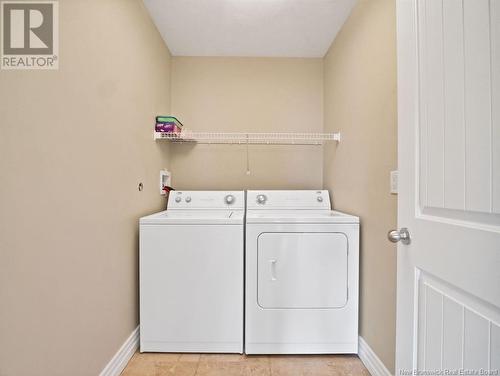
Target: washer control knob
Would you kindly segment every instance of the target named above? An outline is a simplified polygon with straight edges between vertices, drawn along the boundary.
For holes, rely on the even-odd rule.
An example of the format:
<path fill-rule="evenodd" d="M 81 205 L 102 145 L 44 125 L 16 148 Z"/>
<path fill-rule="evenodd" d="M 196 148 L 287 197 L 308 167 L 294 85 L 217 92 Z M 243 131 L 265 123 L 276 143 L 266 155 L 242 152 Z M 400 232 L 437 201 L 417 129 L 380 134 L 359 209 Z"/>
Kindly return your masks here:
<path fill-rule="evenodd" d="M 317 198 L 318 203 L 319 202 L 323 202 L 323 197 L 319 196 Z"/>
<path fill-rule="evenodd" d="M 258 196 L 257 194 L 256 200 L 258 204 L 265 204 L 265 203 L 267 200 L 267 196 L 263 194 L 259 194 Z"/>
<path fill-rule="evenodd" d="M 175 202 L 179 203 L 180 201 L 181 203 L 181 197 L 179 196 L 175 198 Z"/>
<path fill-rule="evenodd" d="M 230 205 L 234 203 L 235 202 L 235 198 L 234 195 L 228 194 L 230 195 L 226 195 L 224 199 L 226 204 Z"/>
<path fill-rule="evenodd" d="M 188 203 L 192 201 L 190 200 L 192 200 L 190 196 L 187 196 L 185 199 L 185 201 Z"/>

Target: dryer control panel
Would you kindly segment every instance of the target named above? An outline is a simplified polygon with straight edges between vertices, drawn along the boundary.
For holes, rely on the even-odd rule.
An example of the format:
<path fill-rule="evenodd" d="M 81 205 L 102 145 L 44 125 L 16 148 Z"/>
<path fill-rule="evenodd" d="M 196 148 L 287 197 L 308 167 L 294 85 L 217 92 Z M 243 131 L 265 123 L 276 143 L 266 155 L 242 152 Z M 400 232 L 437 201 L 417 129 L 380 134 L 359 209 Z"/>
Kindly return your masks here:
<path fill-rule="evenodd" d="M 247 209 L 256 210 L 260 209 L 269 210 L 277 210 L 275 209 L 285 210 L 289 209 L 291 210 L 302 209 L 331 210 L 330 198 L 327 190 L 264 190 L 262 191 L 247 191 Z"/>

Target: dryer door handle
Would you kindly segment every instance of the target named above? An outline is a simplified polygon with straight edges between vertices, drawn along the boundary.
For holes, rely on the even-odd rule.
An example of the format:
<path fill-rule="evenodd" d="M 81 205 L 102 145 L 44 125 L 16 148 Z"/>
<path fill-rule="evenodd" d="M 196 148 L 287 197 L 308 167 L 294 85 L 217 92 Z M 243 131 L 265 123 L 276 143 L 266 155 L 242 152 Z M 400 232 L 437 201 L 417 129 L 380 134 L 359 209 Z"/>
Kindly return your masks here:
<path fill-rule="evenodd" d="M 273 281 L 277 280 L 276 273 L 276 268 L 277 260 L 275 259 L 270 259 L 269 261 L 270 265 L 271 275 L 271 280 Z"/>

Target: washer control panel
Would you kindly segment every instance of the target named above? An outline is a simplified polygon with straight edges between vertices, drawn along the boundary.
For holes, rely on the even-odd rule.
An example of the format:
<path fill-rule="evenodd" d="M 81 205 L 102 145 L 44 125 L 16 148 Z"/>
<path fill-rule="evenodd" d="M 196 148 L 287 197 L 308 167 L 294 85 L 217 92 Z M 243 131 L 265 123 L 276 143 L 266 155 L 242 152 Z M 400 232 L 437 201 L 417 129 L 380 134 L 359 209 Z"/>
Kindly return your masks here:
<path fill-rule="evenodd" d="M 245 204 L 243 191 L 171 191 L 168 200 L 168 209 L 225 209 L 229 208 L 234 209 L 244 209 Z"/>

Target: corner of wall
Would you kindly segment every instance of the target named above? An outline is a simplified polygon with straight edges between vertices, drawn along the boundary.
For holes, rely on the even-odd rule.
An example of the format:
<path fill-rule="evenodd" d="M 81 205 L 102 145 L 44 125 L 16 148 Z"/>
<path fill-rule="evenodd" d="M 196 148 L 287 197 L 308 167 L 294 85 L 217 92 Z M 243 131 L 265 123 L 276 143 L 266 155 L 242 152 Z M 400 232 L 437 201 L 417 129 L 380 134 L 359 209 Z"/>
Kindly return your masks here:
<path fill-rule="evenodd" d="M 324 85 L 323 89 L 324 103 L 324 132 L 339 131 L 343 134 L 341 144 L 325 146 L 323 157 L 323 185 L 332 195 L 335 208 L 358 215 L 361 219 L 360 275 L 360 334 L 389 370 L 394 370 L 395 354 L 396 258 L 395 247 L 387 242 L 381 234 L 393 227 L 397 219 L 397 197 L 389 194 L 389 171 L 397 168 L 396 43 L 395 33 L 396 27 L 395 0 L 379 0 L 375 1 L 358 1 L 351 14 L 324 57 Z"/>

